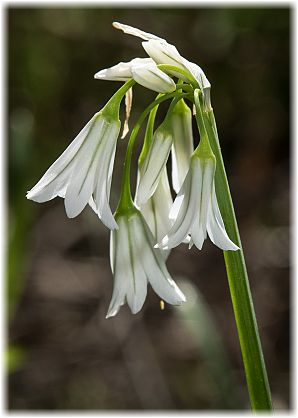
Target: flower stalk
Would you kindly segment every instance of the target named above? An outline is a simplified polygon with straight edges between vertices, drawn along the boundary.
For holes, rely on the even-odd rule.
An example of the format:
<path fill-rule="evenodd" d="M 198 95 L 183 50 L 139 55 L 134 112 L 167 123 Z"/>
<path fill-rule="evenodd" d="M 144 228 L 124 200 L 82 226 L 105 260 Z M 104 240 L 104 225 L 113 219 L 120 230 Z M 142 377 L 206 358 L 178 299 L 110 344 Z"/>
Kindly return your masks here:
<path fill-rule="evenodd" d="M 269 384 L 258 329 L 249 283 L 249 281 L 236 218 L 227 178 L 218 136 L 213 110 L 212 109 L 207 111 L 203 111 L 204 124 L 206 128 L 211 146 L 216 158 L 217 163 L 215 176 L 215 180 L 218 202 L 225 224 L 226 229 L 232 241 L 241 249 L 237 251 L 224 251 L 224 257 L 234 312 L 239 338 L 245 371 L 252 409 L 256 411 L 269 411 L 273 409 Z"/>

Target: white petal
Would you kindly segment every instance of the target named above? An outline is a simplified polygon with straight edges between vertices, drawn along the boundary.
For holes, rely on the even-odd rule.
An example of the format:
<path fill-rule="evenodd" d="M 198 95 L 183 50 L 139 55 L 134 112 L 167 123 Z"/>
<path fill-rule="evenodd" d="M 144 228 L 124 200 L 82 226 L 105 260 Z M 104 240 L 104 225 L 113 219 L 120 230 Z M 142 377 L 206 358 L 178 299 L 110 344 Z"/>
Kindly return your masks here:
<path fill-rule="evenodd" d="M 161 176 L 159 183 L 155 192 L 152 198 L 154 205 L 157 228 L 156 235 L 153 234 L 158 242 L 162 238 L 169 229 L 173 222 L 169 218 L 169 212 L 173 203 L 172 197 L 169 184 L 166 167 L 165 167 Z"/>
<path fill-rule="evenodd" d="M 173 132 L 172 161 L 172 181 L 174 190 L 178 193 L 188 172 L 190 162 L 190 158 L 194 149 L 193 144 L 192 121 L 191 109 L 182 101 L 179 101 L 172 112 L 171 119 Z"/>
<path fill-rule="evenodd" d="M 172 136 L 159 130 L 157 130 L 154 135 L 153 140 L 146 158 L 141 169 L 141 174 L 136 196 L 136 200 L 138 205 L 139 206 L 144 203 L 152 196 L 155 191 L 168 158 L 171 147 L 172 141 Z"/>
<path fill-rule="evenodd" d="M 114 280 L 114 289 L 113 294 L 108 310 L 106 317 L 107 318 L 115 316 L 119 311 L 120 307 L 125 304 L 126 289 L 122 286 L 124 286 L 124 282 L 127 279 L 122 272 L 117 276 L 117 280 L 118 281 Z"/>
<path fill-rule="evenodd" d="M 107 197 L 107 191 L 103 190 L 100 195 L 98 201 L 97 199 L 96 208 L 97 208 L 96 212 L 103 223 L 106 226 L 111 230 L 116 229 L 118 229 L 118 226 L 115 220 L 110 207 L 109 204 Z M 106 189 L 111 187 L 106 184 L 108 184 L 108 180 L 104 180 L 102 184 L 103 189 Z"/>
<path fill-rule="evenodd" d="M 41 203 L 49 201 L 58 196 L 64 197 L 65 193 L 68 183 L 70 177 L 74 166 L 75 161 L 72 161 L 57 177 L 52 180 L 46 185 L 42 187 L 37 190 L 33 191 L 33 189 L 27 194 L 27 198 L 36 202 Z"/>
<path fill-rule="evenodd" d="M 94 183 L 97 164 L 97 156 L 102 144 L 102 139 L 104 136 L 106 131 L 109 130 L 110 125 L 106 120 L 101 117 L 100 116 L 92 126 L 84 143 L 76 161 L 65 195 L 65 207 L 67 215 L 70 218 L 77 216 L 85 207 L 89 200 L 94 189 Z"/>
<path fill-rule="evenodd" d="M 85 140 L 97 116 L 97 114 L 92 117 L 92 118 L 80 132 L 57 160 L 50 167 L 39 181 L 27 194 L 27 198 L 39 202 L 44 202 L 53 199 L 58 195 L 62 194 L 62 190 L 65 186 L 66 182 L 72 171 L 76 156 Z"/>
<path fill-rule="evenodd" d="M 128 241 L 127 228 L 124 222 L 119 218 L 120 229 L 116 233 L 115 231 L 111 232 L 111 238 L 113 241 L 111 245 L 112 247 L 112 252 L 113 260 L 110 265 L 113 266 L 114 282 L 113 292 L 111 300 L 106 318 L 116 315 L 122 305 L 124 304 L 127 291 L 128 281 L 132 273 L 130 263 L 126 262 L 129 258 L 128 245 L 127 246 Z"/>
<path fill-rule="evenodd" d="M 103 223 L 110 229 L 118 228 L 109 205 L 109 201 L 112 177 L 116 147 L 116 143 L 119 132 L 119 125 L 115 124 L 108 132 L 106 136 L 103 140 L 103 146 L 100 155 L 98 156 L 97 171 L 95 177 L 94 205 L 96 209 L 95 211 Z"/>
<path fill-rule="evenodd" d="M 110 234 L 110 254 L 109 252 L 110 258 L 110 264 L 112 273 L 114 273 L 115 258 L 116 252 L 115 244 L 117 239 L 115 235 L 116 235 L 115 231 L 111 231 Z"/>
<path fill-rule="evenodd" d="M 135 81 L 141 85 L 147 88 L 160 93 L 166 93 L 175 91 L 176 86 L 173 80 L 169 76 L 159 69 L 157 67 L 154 63 L 151 65 L 141 65 L 143 66 L 138 65 L 132 67 L 132 75 Z"/>
<path fill-rule="evenodd" d="M 156 216 L 155 208 L 153 199 L 154 195 L 147 201 L 147 202 L 142 205 L 141 204 L 140 210 L 145 220 L 155 238 L 156 238 L 158 231 L 157 221 Z"/>
<path fill-rule="evenodd" d="M 198 83 L 201 89 L 208 89 L 212 86 L 211 85 L 205 74 L 201 68 L 196 64 L 189 61 L 185 59 L 184 63 L 187 68 L 196 80 Z"/>
<path fill-rule="evenodd" d="M 129 34 L 134 36 L 139 37 L 145 40 L 154 39 L 162 40 L 162 38 L 157 37 L 157 36 L 143 31 L 128 25 L 122 24 L 118 22 L 113 22 L 113 24 L 114 28 L 122 30 L 124 33 Z"/>
<path fill-rule="evenodd" d="M 129 248 L 130 257 L 130 261 L 132 266 L 132 275 L 128 281 L 127 296 L 127 302 L 133 314 L 135 314 L 140 311 L 144 303 L 147 293 L 147 278 L 142 265 L 142 247 L 144 244 L 144 238 L 142 234 L 142 230 L 140 226 L 140 220 L 138 215 L 134 215 L 129 219 L 128 232 L 128 240 L 127 244 Z"/>
<path fill-rule="evenodd" d="M 169 212 L 173 203 L 167 173 L 165 166 L 159 182 L 155 192 L 153 195 L 145 204 L 141 206 L 141 212 L 154 237 L 158 243 L 162 238 L 170 229 L 173 222 L 169 218 Z M 165 250 L 161 252 L 163 257 L 166 260 L 170 252 Z"/>
<path fill-rule="evenodd" d="M 232 242 L 229 238 L 226 231 L 218 205 L 217 198 L 216 199 L 215 187 L 213 183 L 211 204 L 210 204 L 208 213 L 207 230 L 209 236 L 212 242 L 216 245 L 223 250 L 230 250 L 235 251 L 240 248 Z"/>
<path fill-rule="evenodd" d="M 204 242 L 206 238 L 206 226 L 205 229 L 201 226 L 199 215 L 198 217 L 199 211 L 190 232 L 191 234 L 191 246 L 189 247 L 190 249 L 193 244 L 200 250 L 201 250 Z"/>
<path fill-rule="evenodd" d="M 101 79 L 113 81 L 126 81 L 132 77 L 132 72 L 131 70 L 133 65 L 140 65 L 144 64 L 145 65 L 153 63 L 152 59 L 148 58 L 136 58 L 128 62 L 121 62 L 109 68 L 101 70 L 94 75 L 94 79 Z"/>
<path fill-rule="evenodd" d="M 206 230 L 207 226 L 207 215 L 209 206 L 211 199 L 212 183 L 213 183 L 215 168 L 215 164 L 213 160 L 201 160 L 202 172 L 202 185 L 201 196 L 199 204 L 198 212 L 196 216 L 196 219 L 191 230 L 192 239 L 197 248 L 201 249 L 204 241 L 206 238 L 207 234 Z"/>
<path fill-rule="evenodd" d="M 98 214 L 97 209 L 93 196 L 91 196 L 88 203 L 89 205 L 96 214 Z"/>
<path fill-rule="evenodd" d="M 57 192 L 57 196 L 62 197 L 60 198 L 65 198 L 65 196 L 68 184 L 68 180 L 67 180 L 62 187 L 59 187 L 59 191 Z"/>
<path fill-rule="evenodd" d="M 180 68 L 184 68 L 183 61 L 184 60 L 179 53 L 175 46 L 167 43 L 168 42 L 152 39 L 142 43 L 143 47 L 149 56 L 158 64 L 166 64 L 176 66 Z"/>
<path fill-rule="evenodd" d="M 180 191 L 176 199 L 180 200 L 176 206 L 180 206 L 176 220 L 171 229 L 159 244 L 159 247 L 164 249 L 173 248 L 180 244 L 187 236 L 190 231 L 198 213 L 198 209 L 200 200 L 202 183 L 202 170 L 201 165 L 195 160 L 191 162 L 191 166 Z M 174 211 L 173 210 L 171 214 L 172 216 Z M 183 201 L 181 198 L 183 195 Z"/>
<path fill-rule="evenodd" d="M 169 218 L 172 220 L 176 220 L 182 204 L 184 199 L 185 195 L 184 191 L 181 190 L 181 193 L 178 194 L 175 199 L 169 213 Z"/>
<path fill-rule="evenodd" d="M 178 165 L 178 156 L 174 147 L 173 145 L 172 147 L 171 153 L 172 169 L 172 185 L 175 192 L 178 193 L 181 187 L 182 183 L 180 184 L 179 174 Z"/>
<path fill-rule="evenodd" d="M 167 269 L 161 253 L 159 249 L 154 249 L 154 238 L 150 230 L 143 219 L 142 225 L 145 237 L 142 249 L 142 259 L 147 277 L 153 289 L 159 296 L 162 299 L 168 303 L 175 305 L 179 305 L 186 300 L 184 295 L 171 277 Z"/>

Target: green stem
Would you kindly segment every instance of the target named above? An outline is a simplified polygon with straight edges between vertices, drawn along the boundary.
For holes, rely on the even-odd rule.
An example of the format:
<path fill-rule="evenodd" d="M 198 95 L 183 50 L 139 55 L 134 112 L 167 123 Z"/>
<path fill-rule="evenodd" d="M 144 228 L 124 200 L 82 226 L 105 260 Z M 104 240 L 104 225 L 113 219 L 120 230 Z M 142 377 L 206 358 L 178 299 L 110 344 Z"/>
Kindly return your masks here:
<path fill-rule="evenodd" d="M 200 142 L 197 148 L 194 152 L 194 153 L 202 155 L 202 153 L 206 155 L 207 156 L 212 155 L 214 159 L 214 157 L 211 146 L 210 146 L 208 134 L 205 125 L 200 100 L 200 96 L 202 97 L 200 92 L 197 88 L 194 92 L 194 101 L 196 108 L 196 115 L 195 115 L 200 135 Z"/>
<path fill-rule="evenodd" d="M 187 97 L 189 93 L 182 93 L 177 96 L 177 91 L 172 93 L 166 94 L 150 103 L 150 104 L 142 113 L 136 123 L 132 131 L 129 139 L 127 148 L 126 153 L 124 165 L 124 175 L 123 173 L 121 192 L 120 198 L 116 212 L 117 214 L 123 211 L 126 211 L 134 208 L 134 206 L 131 193 L 130 180 L 131 160 L 133 148 L 137 135 L 141 126 L 148 115 L 154 107 L 165 101 L 174 97 L 180 98 Z"/>
<path fill-rule="evenodd" d="M 259 336 L 257 323 L 249 283 L 240 237 L 226 173 L 220 147 L 213 110 L 203 111 L 204 120 L 210 142 L 217 161 L 215 178 L 216 192 L 221 213 L 223 217 L 227 232 L 231 240 L 241 248 L 237 251 L 224 251 L 224 256 L 232 301 L 241 348 L 252 409 L 256 411 L 272 410 L 273 409 L 269 384 Z"/>
<path fill-rule="evenodd" d="M 127 92 L 136 82 L 132 79 L 126 81 L 114 94 L 106 104 L 102 110 L 100 111 L 107 119 L 110 118 L 115 119 L 115 118 L 119 119 L 119 113 L 120 103 Z"/>
<path fill-rule="evenodd" d="M 145 159 L 151 144 L 153 136 L 155 119 L 157 111 L 159 106 L 157 104 L 150 112 L 148 119 L 143 146 L 139 157 L 138 164 L 141 167 Z M 157 99 L 163 96 L 160 94 L 155 98 Z"/>

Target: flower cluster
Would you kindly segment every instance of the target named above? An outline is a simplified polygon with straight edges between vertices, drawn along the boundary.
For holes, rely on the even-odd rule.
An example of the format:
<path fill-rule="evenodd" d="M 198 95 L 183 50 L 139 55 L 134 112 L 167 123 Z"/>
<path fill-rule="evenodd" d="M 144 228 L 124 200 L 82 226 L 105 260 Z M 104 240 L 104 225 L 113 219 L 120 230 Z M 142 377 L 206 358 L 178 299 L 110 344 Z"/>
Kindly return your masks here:
<path fill-rule="evenodd" d="M 182 57 L 176 48 L 163 39 L 135 28 L 115 22 L 114 27 L 142 39 L 142 45 L 149 57 L 135 58 L 128 62 L 123 62 L 95 73 L 95 79 L 121 81 L 125 82 L 109 101 L 102 110 L 95 114 L 63 153 L 46 172 L 40 180 L 27 194 L 27 198 L 39 202 L 45 202 L 59 196 L 64 198 L 66 214 L 71 218 L 79 215 L 88 204 L 111 231 L 110 244 L 110 255 L 111 267 L 114 277 L 114 289 L 107 317 L 116 315 L 121 305 L 127 302 L 133 314 L 139 312 L 145 301 L 148 281 L 161 299 L 175 306 L 185 302 L 185 296 L 171 277 L 165 263 L 170 250 L 183 242 L 201 249 L 208 234 L 212 242 L 224 251 L 240 249 L 228 236 L 217 200 L 215 180 L 216 160 L 210 145 L 204 119 L 210 108 L 210 84 L 202 69 L 197 65 Z M 119 111 L 122 99 L 132 93 L 131 89 L 136 83 L 160 94 L 144 111 L 132 131 L 128 143 L 124 166 L 121 194 L 117 208 L 113 216 L 109 201 L 115 153 L 121 125 Z M 147 128 L 138 164 L 138 177 L 134 200 L 131 195 L 130 182 L 130 170 L 132 149 L 140 127 L 148 116 Z M 172 101 L 163 122 L 155 129 L 155 118 L 159 104 L 168 100 Z M 193 116 L 186 100 L 194 107 L 200 141 L 198 146 L 194 149 L 192 121 Z M 177 195 L 173 202 L 166 164 L 171 153 L 171 182 L 173 190 Z"/>

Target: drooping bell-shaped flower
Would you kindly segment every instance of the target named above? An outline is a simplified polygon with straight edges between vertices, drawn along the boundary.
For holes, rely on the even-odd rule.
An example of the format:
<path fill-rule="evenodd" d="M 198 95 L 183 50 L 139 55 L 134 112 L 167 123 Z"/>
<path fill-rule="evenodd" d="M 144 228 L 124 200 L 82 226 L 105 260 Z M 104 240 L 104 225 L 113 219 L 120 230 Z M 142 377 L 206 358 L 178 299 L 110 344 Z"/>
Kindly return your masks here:
<path fill-rule="evenodd" d="M 200 91 L 195 89 L 194 98 L 196 109 L 196 117 L 201 137 L 199 145 L 192 155 L 188 172 L 181 188 L 174 202 L 170 212 L 170 218 L 175 220 L 172 227 L 162 240 L 156 245 L 160 248 L 165 249 L 173 248 L 180 244 L 184 240 L 187 235 L 191 236 L 190 246 L 194 243 L 197 248 L 201 249 L 208 234 L 213 243 L 223 250 L 230 250 L 235 251 L 240 248 L 232 242 L 227 234 L 217 201 L 215 186 L 215 179 L 216 159 L 211 148 L 203 118 L 200 101 Z"/>
<path fill-rule="evenodd" d="M 135 58 L 128 62 L 122 62 L 110 68 L 101 70 L 94 75 L 94 78 L 99 79 L 115 81 L 126 81 L 132 78 L 139 84 L 151 90 L 162 93 L 166 93 L 173 92 L 176 87 L 174 81 L 164 72 L 159 69 L 154 61 L 150 58 Z"/>
<path fill-rule="evenodd" d="M 172 182 L 175 192 L 178 193 L 188 172 L 190 162 L 190 158 L 194 150 L 193 142 L 192 121 L 192 114 L 190 108 L 185 103 L 183 99 L 175 105 L 169 117 L 172 126 L 173 142 L 171 153 L 172 157 Z"/>
<path fill-rule="evenodd" d="M 214 182 L 214 178 L 216 163 L 214 155 L 200 143 L 198 149 L 192 154 L 189 170 L 181 189 L 178 194 L 174 202 L 170 213 L 170 217 L 175 220 L 171 228 L 158 245 L 159 248 L 164 249 L 174 248 L 182 242 L 186 238 L 188 234 L 191 236 L 191 246 L 193 242 L 197 248 L 201 249 L 208 234 L 213 243 L 223 250 L 230 250 L 235 251 L 239 249 L 230 239 L 225 229 L 224 223 L 218 206 Z"/>
<path fill-rule="evenodd" d="M 66 214 L 70 218 L 77 217 L 85 207 L 89 203 L 102 221 L 109 229 L 118 228 L 109 205 L 110 188 L 117 140 L 120 128 L 119 108 L 122 97 L 120 89 L 100 112 L 95 114 L 92 118 L 63 153 L 51 166 L 39 181 L 27 194 L 27 198 L 39 202 L 46 202 L 58 196 L 64 198 Z"/>
<path fill-rule="evenodd" d="M 139 167 L 139 180 L 135 198 L 137 206 L 143 205 L 154 193 L 159 183 L 161 176 L 166 165 L 173 141 L 173 137 L 171 125 L 169 122 L 169 118 L 167 116 L 163 122 L 155 131 L 153 137 L 148 153 L 141 167 Z"/>
<path fill-rule="evenodd" d="M 182 187 L 175 200 L 170 213 L 171 218 L 176 219 L 171 229 L 161 241 L 158 246 L 163 249 L 173 248 L 180 244 L 189 233 L 192 241 L 198 249 L 201 249 L 208 234 L 213 243 L 223 250 L 236 250 L 240 249 L 228 238 L 218 205 L 215 191 L 214 178 L 215 163 L 212 159 L 206 160 L 201 159 L 197 156 L 193 156 L 191 162 L 189 171 Z"/>
<path fill-rule="evenodd" d="M 111 266 L 114 277 L 114 287 L 111 301 L 106 318 L 111 317 L 116 315 L 122 305 L 127 302 L 133 314 L 135 314 L 140 311 L 144 303 L 147 293 L 147 283 L 149 282 L 153 289 L 161 299 L 170 304 L 179 305 L 186 300 L 183 294 L 171 277 L 167 269 L 162 255 L 161 250 L 154 248 L 155 240 L 141 213 L 136 209 L 132 209 L 128 211 L 115 216 L 120 229 L 111 231 L 110 246 L 110 258 Z"/>
<path fill-rule="evenodd" d="M 144 40 L 142 43 L 143 47 L 149 56 L 158 64 L 166 64 L 174 66 L 187 71 L 195 78 L 202 90 L 206 89 L 210 89 L 211 85 L 203 71 L 197 64 L 193 63 L 182 57 L 175 46 L 170 44 L 164 39 L 130 26 L 116 22 L 112 23 L 115 28 L 122 30 L 125 33 L 138 37 Z M 170 70 L 167 72 L 187 81 L 181 73 Z"/>

